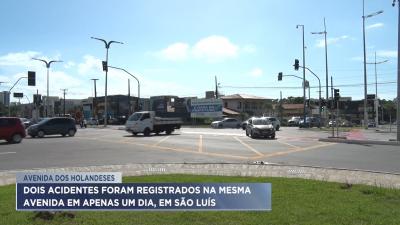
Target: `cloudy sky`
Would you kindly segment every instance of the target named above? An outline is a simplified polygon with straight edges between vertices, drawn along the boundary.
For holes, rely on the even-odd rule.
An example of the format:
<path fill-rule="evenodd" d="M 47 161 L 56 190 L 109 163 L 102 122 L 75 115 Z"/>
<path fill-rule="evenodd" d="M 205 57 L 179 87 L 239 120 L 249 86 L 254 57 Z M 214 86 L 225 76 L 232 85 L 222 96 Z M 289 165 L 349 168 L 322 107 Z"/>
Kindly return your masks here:
<path fill-rule="evenodd" d="M 277 81 L 278 72 L 302 76 L 302 71 L 293 71 L 294 58 L 302 59 L 302 29 L 296 29 L 297 24 L 305 24 L 306 65 L 320 77 L 325 86 L 325 64 L 323 35 L 313 35 L 309 33 L 323 31 L 323 19 L 326 18 L 328 38 L 329 76 L 333 76 L 334 85 L 340 85 L 341 95 L 361 99 L 363 95 L 362 0 L 309 0 L 305 1 L 289 0 L 285 1 L 273 0 L 142 0 L 111 1 L 93 0 L 80 1 L 20 0 L 3 0 L 0 15 L 0 82 L 0 91 L 7 91 L 19 77 L 25 76 L 28 70 L 37 72 L 37 87 L 27 87 L 27 80 L 22 80 L 12 91 L 23 92 L 31 99 L 34 92 L 46 93 L 46 69 L 43 63 L 31 60 L 32 57 L 50 60 L 60 60 L 64 62 L 52 64 L 50 75 L 50 96 L 62 96 L 62 89 L 68 89 L 67 98 L 85 98 L 94 95 L 92 78 L 99 78 L 97 89 L 98 95 L 104 95 L 105 75 L 101 68 L 101 61 L 105 59 L 105 44 L 89 38 L 92 36 L 121 42 L 125 44 L 112 44 L 109 53 L 109 65 L 125 68 L 141 80 L 141 95 L 145 97 L 168 94 L 203 97 L 205 91 L 214 89 L 214 76 L 217 76 L 223 94 L 243 93 L 279 99 L 280 90 L 284 96 L 302 96 L 301 80 L 285 76 L 282 82 Z M 392 0 L 365 0 L 365 15 L 381 10 L 385 13 L 366 19 L 367 61 L 372 63 L 376 51 L 377 61 L 390 60 L 386 63 L 378 65 L 378 97 L 389 99 L 394 99 L 396 91 L 397 33 L 397 9 L 391 6 Z M 127 94 L 128 75 L 110 68 L 108 94 Z M 374 65 L 368 65 L 368 83 L 375 83 Z M 131 78 L 131 94 L 137 94 L 136 81 Z M 312 87 L 319 82 L 310 74 L 306 74 Z M 375 85 L 368 85 L 368 92 L 375 93 Z M 311 96 L 317 98 L 317 89 L 311 89 Z"/>

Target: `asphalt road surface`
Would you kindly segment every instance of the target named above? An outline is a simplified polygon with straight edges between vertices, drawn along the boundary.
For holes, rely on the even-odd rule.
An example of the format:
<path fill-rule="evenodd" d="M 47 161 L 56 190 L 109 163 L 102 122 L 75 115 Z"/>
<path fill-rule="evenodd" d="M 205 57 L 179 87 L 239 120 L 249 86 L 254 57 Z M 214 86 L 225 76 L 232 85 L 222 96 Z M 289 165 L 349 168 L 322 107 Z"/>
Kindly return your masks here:
<path fill-rule="evenodd" d="M 78 167 L 101 165 L 119 165 L 131 163 L 190 163 L 194 162 L 215 163 L 251 163 L 258 161 L 273 163 L 354 169 L 400 173 L 400 150 L 398 146 L 359 145 L 351 144 L 343 144 L 319 142 L 317 138 L 329 136 L 326 132 L 311 131 L 297 128 L 284 128 L 277 132 L 275 140 L 265 139 L 252 139 L 246 136 L 244 131 L 239 129 L 182 128 L 171 135 L 134 136 L 123 130 L 108 128 L 104 129 L 94 128 L 79 129 L 75 137 L 47 136 L 43 138 L 25 138 L 21 144 L 9 144 L 0 141 L 0 171 L 43 168 Z"/>

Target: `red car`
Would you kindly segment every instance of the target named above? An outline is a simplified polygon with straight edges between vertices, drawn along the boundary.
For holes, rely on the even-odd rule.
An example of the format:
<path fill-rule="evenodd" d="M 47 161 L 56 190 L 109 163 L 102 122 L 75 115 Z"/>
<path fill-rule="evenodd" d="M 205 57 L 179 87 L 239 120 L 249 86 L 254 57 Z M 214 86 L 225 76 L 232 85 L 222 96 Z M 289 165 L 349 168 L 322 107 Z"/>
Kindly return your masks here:
<path fill-rule="evenodd" d="M 0 140 L 3 139 L 10 143 L 20 143 L 22 140 L 26 135 L 25 127 L 20 119 L 15 117 L 0 117 Z"/>

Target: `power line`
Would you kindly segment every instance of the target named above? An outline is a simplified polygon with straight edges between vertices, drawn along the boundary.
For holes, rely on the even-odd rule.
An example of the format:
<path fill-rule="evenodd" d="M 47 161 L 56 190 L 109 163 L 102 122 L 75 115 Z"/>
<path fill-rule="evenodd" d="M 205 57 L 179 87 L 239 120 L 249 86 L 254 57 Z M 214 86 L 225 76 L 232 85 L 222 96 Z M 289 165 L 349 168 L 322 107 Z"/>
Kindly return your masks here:
<path fill-rule="evenodd" d="M 225 86 L 220 86 L 221 88 L 225 88 L 244 89 L 302 89 L 303 87 L 294 86 L 288 87 L 270 86 L 237 86 L 223 85 Z M 334 85 L 334 87 L 355 87 L 362 86 L 365 84 L 358 83 L 356 84 L 348 84 Z M 379 82 L 376 84 L 381 85 L 395 84 L 398 82 L 396 81 L 388 81 L 386 82 Z M 310 86 L 310 88 L 320 88 L 317 86 Z M 366 85 L 375 85 L 375 81 L 374 83 L 370 83 Z M 330 87 L 332 86 L 327 86 Z"/>

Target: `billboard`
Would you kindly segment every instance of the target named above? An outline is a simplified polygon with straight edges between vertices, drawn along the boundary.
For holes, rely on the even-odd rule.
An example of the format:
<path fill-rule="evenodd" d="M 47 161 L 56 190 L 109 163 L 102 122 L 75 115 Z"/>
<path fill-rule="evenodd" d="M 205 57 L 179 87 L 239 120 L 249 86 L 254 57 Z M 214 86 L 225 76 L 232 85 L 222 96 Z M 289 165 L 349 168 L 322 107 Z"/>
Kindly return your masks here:
<path fill-rule="evenodd" d="M 211 118 L 222 117 L 222 112 L 223 104 L 222 99 L 192 99 L 191 102 L 191 117 L 194 118 Z"/>

